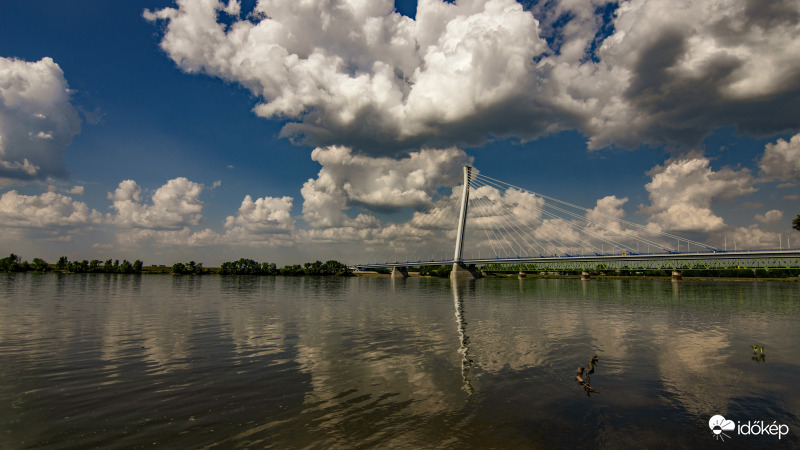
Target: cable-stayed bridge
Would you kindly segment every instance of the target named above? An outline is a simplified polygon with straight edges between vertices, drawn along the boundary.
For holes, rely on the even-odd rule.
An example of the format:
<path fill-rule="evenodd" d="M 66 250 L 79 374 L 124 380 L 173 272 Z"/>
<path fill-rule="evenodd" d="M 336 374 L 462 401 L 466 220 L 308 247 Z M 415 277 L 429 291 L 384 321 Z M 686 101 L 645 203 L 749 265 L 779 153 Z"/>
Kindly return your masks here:
<path fill-rule="evenodd" d="M 634 270 L 670 269 L 676 271 L 690 269 L 796 269 L 800 268 L 800 249 L 783 248 L 782 241 L 776 242 L 778 249 L 742 249 L 726 237 L 715 245 L 667 232 L 652 224 L 642 225 L 623 219 L 622 200 L 612 197 L 602 198 L 592 210 L 531 191 L 481 174 L 466 165 L 461 183 L 444 192 L 423 210 L 414 214 L 409 223 L 393 231 L 402 237 L 395 240 L 384 255 L 377 255 L 374 262 L 354 265 L 359 269 L 394 268 L 394 274 L 405 274 L 404 268 L 453 264 L 453 278 L 475 276 L 477 268 L 485 270 L 558 271 Z"/>

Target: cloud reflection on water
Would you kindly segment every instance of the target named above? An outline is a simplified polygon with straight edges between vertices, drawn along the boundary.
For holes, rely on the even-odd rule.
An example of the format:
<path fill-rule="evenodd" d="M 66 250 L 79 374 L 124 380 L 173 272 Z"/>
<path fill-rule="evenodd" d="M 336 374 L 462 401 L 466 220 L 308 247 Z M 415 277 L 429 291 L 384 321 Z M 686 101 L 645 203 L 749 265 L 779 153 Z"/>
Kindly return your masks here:
<path fill-rule="evenodd" d="M 791 388 L 798 365 L 793 349 L 800 340 L 800 312 L 795 291 L 789 284 L 668 282 L 623 280 L 482 280 L 455 285 L 441 279 L 316 279 L 221 277 L 42 276 L 27 274 L 1 285 L 0 341 L 6 348 L 3 357 L 24 374 L 19 389 L 58 400 L 62 394 L 48 391 L 44 380 L 82 378 L 74 392 L 115 383 L 116 394 L 98 389 L 90 400 L 105 408 L 108 417 L 121 416 L 116 403 L 157 401 L 160 408 L 171 408 L 170 420 L 196 418 L 185 429 L 224 428 L 223 418 L 249 416 L 243 429 L 229 430 L 216 442 L 275 442 L 385 445 L 495 443 L 488 427 L 526 435 L 517 421 L 530 420 L 566 434 L 561 409 L 580 408 L 600 417 L 593 432 L 618 437 L 620 424 L 613 417 L 649 413 L 693 418 L 728 413 L 732 406 L 768 409 L 778 416 L 800 409 L 800 396 Z M 595 353 L 601 359 L 591 384 L 601 392 L 586 405 L 583 391 L 575 388 L 574 371 Z M 765 345 L 768 356 L 764 364 L 752 363 L 750 344 Z M 449 437 L 441 434 L 451 426 L 460 433 Z M 64 415 L 78 414 L 65 405 Z"/>

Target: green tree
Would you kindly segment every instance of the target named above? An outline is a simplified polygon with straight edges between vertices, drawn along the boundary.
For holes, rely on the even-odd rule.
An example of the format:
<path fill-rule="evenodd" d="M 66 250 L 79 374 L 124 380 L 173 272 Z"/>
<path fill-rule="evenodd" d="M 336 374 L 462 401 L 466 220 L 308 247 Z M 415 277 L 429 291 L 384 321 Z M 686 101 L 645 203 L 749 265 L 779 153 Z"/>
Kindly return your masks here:
<path fill-rule="evenodd" d="M 65 270 L 67 269 L 69 265 L 69 261 L 67 257 L 65 256 L 61 256 L 58 261 L 55 267 L 59 270 Z"/>
<path fill-rule="evenodd" d="M 69 271 L 75 273 L 83 273 L 88 272 L 89 267 L 89 263 L 86 259 L 82 261 L 75 261 L 69 262 L 68 267 L 67 265 Z"/>
<path fill-rule="evenodd" d="M 265 275 L 274 275 L 278 274 L 278 270 L 276 266 L 276 265 L 277 264 L 264 262 L 261 266 L 261 273 Z"/>
<path fill-rule="evenodd" d="M 142 273 L 143 263 L 142 261 L 137 259 L 133 264 L 132 268 L 134 273 Z"/>
<path fill-rule="evenodd" d="M 198 263 L 194 261 L 190 261 L 187 263 L 183 263 L 181 262 L 173 264 L 172 269 L 172 274 L 181 274 L 202 275 L 208 273 L 204 268 L 202 263 Z M 223 269 L 221 267 L 220 274 L 225 274 Z"/>
<path fill-rule="evenodd" d="M 418 273 L 422 276 L 445 277 L 449 277 L 452 270 L 452 266 L 421 266 Z"/>
<path fill-rule="evenodd" d="M 13 263 L 14 264 L 17 261 L 19 257 L 15 254 L 11 253 L 9 257 L 0 259 L 0 271 L 10 271 L 9 269 Z"/>
<path fill-rule="evenodd" d="M 219 270 L 218 274 L 222 275 L 232 275 L 234 274 L 233 269 L 233 263 L 231 262 L 224 262 L 220 265 Z"/>
<path fill-rule="evenodd" d="M 23 263 L 20 258 L 20 257 L 12 253 L 11 253 L 9 257 L 0 259 L 0 271 L 15 272 L 27 271 L 29 268 L 27 261 Z"/>
<path fill-rule="evenodd" d="M 792 226 L 794 229 L 800 231 L 800 215 L 797 216 L 797 217 L 793 219 Z"/>
<path fill-rule="evenodd" d="M 287 265 L 280 269 L 280 275 L 285 276 L 297 276 L 305 274 L 302 266 L 298 265 L 290 265 L 292 266 Z"/>
<path fill-rule="evenodd" d="M 313 263 L 304 263 L 304 273 L 307 275 L 320 275 L 322 271 L 322 265 L 323 265 L 321 261 L 317 261 Z"/>
<path fill-rule="evenodd" d="M 352 273 L 348 267 L 344 264 L 338 261 L 333 260 L 329 260 L 322 265 L 321 272 L 324 275 L 332 275 L 345 276 L 352 275 Z"/>
<path fill-rule="evenodd" d="M 175 274 L 185 274 L 186 272 L 186 267 L 184 263 L 179 262 L 172 265 L 172 273 Z"/>
<path fill-rule="evenodd" d="M 237 262 L 234 263 L 235 273 L 241 275 L 257 275 L 261 273 L 261 264 L 251 259 L 240 258 Z"/>
<path fill-rule="evenodd" d="M 49 268 L 49 266 L 47 262 L 40 258 L 34 258 L 33 260 L 32 267 L 34 271 L 41 272 L 46 272 Z"/>

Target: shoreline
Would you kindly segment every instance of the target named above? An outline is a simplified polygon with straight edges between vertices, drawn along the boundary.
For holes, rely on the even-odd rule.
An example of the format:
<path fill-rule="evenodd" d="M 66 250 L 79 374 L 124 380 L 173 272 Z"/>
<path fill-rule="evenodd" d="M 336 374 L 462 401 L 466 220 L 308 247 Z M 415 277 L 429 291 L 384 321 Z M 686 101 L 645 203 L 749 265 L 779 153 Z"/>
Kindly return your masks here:
<path fill-rule="evenodd" d="M 697 277 L 684 276 L 678 282 L 696 282 L 700 281 L 731 282 L 800 282 L 800 276 L 776 278 L 770 277 Z M 197 274 L 175 274 L 168 270 L 148 270 L 137 273 L 74 272 L 53 270 L 46 272 L 7 272 L 11 273 L 37 273 L 41 274 L 48 273 L 67 275 L 99 274 L 116 275 L 160 275 L 193 276 Z M 592 275 L 589 281 L 598 280 L 635 280 L 674 281 L 668 276 L 652 276 Z M 341 277 L 341 275 L 262 275 L 258 274 L 248 275 L 222 275 L 217 272 L 217 268 L 206 268 L 208 272 L 198 276 L 277 276 L 294 278 L 311 276 L 328 278 L 333 277 Z M 581 275 L 549 275 L 527 274 L 525 279 L 570 279 L 581 280 Z M 390 278 L 392 275 L 375 272 L 355 272 L 345 277 L 378 278 Z M 516 273 L 501 274 L 494 273 L 481 278 L 504 279 L 519 279 Z M 408 278 L 434 278 L 449 279 L 449 277 L 440 277 L 428 275 L 421 275 L 417 272 L 409 272 Z"/>
<path fill-rule="evenodd" d="M 681 280 L 675 282 L 691 281 L 689 282 L 702 281 L 745 282 L 757 281 L 760 282 L 800 282 L 800 276 L 779 278 L 761 277 L 693 277 L 683 276 Z M 672 281 L 671 276 L 643 276 L 639 275 L 635 276 L 609 275 L 592 275 L 589 281 L 596 280 L 651 280 Z M 581 275 L 549 275 L 527 274 L 525 279 L 581 279 Z M 383 274 L 375 272 L 354 273 L 355 277 L 373 278 L 383 277 L 388 278 L 392 276 L 389 274 Z M 511 273 L 505 274 L 495 273 L 481 278 L 508 279 L 519 279 L 516 273 Z M 409 272 L 409 278 L 440 278 L 447 279 L 447 277 L 440 277 L 425 275 L 420 275 L 416 272 Z"/>

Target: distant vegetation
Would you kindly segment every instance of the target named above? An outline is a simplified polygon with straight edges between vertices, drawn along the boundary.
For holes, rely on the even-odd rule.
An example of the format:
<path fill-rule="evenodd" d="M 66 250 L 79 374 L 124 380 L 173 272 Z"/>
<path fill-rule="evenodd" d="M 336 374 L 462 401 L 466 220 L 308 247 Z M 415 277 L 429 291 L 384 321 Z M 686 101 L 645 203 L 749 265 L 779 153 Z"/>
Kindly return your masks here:
<path fill-rule="evenodd" d="M 26 261 L 21 261 L 20 257 L 12 253 L 11 253 L 9 257 L 0 259 L 0 271 L 5 272 L 25 272 L 33 270 L 42 271 L 47 270 L 47 263 L 38 258 L 34 259 L 33 266 Z"/>
<path fill-rule="evenodd" d="M 181 275 L 202 275 L 210 272 L 204 268 L 202 263 L 197 263 L 194 261 L 190 261 L 185 264 L 180 262 L 173 264 L 172 269 L 172 274 Z"/>
<path fill-rule="evenodd" d="M 88 260 L 76 261 L 69 261 L 66 256 L 62 256 L 56 264 L 56 270 L 77 273 L 141 273 L 143 264 L 141 260 L 137 260 L 132 263 L 127 260 L 121 261 L 108 259 L 104 262 L 98 260 L 86 261 Z"/>
<path fill-rule="evenodd" d="M 293 276 L 301 276 L 305 275 L 314 276 L 348 276 L 353 274 L 346 265 L 333 259 L 323 263 L 319 260 L 312 263 L 306 263 L 302 266 L 298 265 L 287 265 L 280 269 L 273 263 L 259 263 L 253 260 L 241 258 L 237 261 L 221 263 L 218 273 L 221 275 L 270 275 Z"/>
<path fill-rule="evenodd" d="M 132 263 L 127 260 L 91 260 L 71 261 L 65 256 L 60 257 L 56 264 L 50 264 L 40 258 L 35 258 L 29 263 L 13 253 L 7 257 L 0 259 L 0 272 L 43 272 L 54 271 L 64 273 L 119 273 L 124 274 L 157 273 L 180 275 L 205 275 L 209 274 L 230 275 L 308 276 L 349 276 L 354 274 L 344 263 L 333 260 L 325 262 L 317 261 L 300 265 L 289 265 L 279 268 L 273 263 L 260 263 L 254 260 L 242 258 L 236 261 L 225 262 L 218 268 L 207 268 L 201 263 L 190 261 L 186 263 L 178 262 L 169 267 L 161 266 L 143 266 L 142 261 L 137 260 Z M 682 277 L 699 277 L 774 278 L 783 278 L 800 276 L 800 269 L 740 269 L 681 269 Z M 605 269 L 592 271 L 591 275 L 669 277 L 672 270 L 619 270 Z M 514 273 L 520 270 L 534 274 L 539 273 L 521 265 L 487 265 L 482 268 L 483 272 Z M 451 264 L 443 266 L 424 266 L 419 268 L 420 276 L 449 277 L 452 268 Z M 581 271 L 558 271 L 559 275 L 580 275 Z"/>
<path fill-rule="evenodd" d="M 66 256 L 61 256 L 56 264 L 50 264 L 40 258 L 34 258 L 32 263 L 22 261 L 20 257 L 12 253 L 9 257 L 0 259 L 0 272 L 27 272 L 31 271 L 42 272 L 55 271 L 65 273 L 170 273 L 176 275 L 204 275 L 208 274 L 231 275 L 269 275 L 292 276 L 348 276 L 353 274 L 345 264 L 334 260 L 330 260 L 324 263 L 319 261 L 302 265 L 287 265 L 280 269 L 273 263 L 259 263 L 253 260 L 242 258 L 237 261 L 223 263 L 218 269 L 204 267 L 202 263 L 191 261 L 185 263 L 179 262 L 172 265 L 171 270 L 163 266 L 144 267 L 142 261 L 137 260 L 132 263 L 126 260 L 121 261 L 108 259 L 104 262 L 99 260 L 70 261 Z"/>
<path fill-rule="evenodd" d="M 241 258 L 237 261 L 221 263 L 218 273 L 221 275 L 278 275 L 279 271 L 274 263 L 259 263 L 250 259 Z"/>
<path fill-rule="evenodd" d="M 0 272 L 26 272 L 30 271 L 45 272 L 53 270 L 62 272 L 81 273 L 141 273 L 143 264 L 141 260 L 137 260 L 132 263 L 126 260 L 121 261 L 108 259 L 104 262 L 99 260 L 95 260 L 69 261 L 66 256 L 62 256 L 55 265 L 49 264 L 41 258 L 34 258 L 32 264 L 27 261 L 22 261 L 20 257 L 12 253 L 9 257 L 0 259 Z"/>
<path fill-rule="evenodd" d="M 452 270 L 452 265 L 445 265 L 443 266 L 421 266 L 419 269 L 419 275 L 422 276 L 444 277 L 449 277 Z"/>

